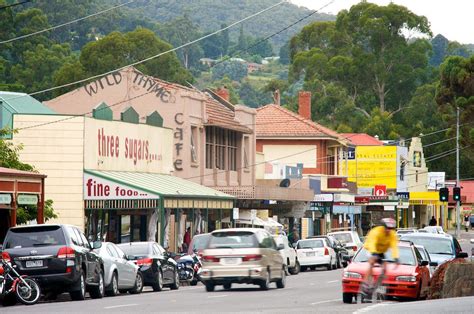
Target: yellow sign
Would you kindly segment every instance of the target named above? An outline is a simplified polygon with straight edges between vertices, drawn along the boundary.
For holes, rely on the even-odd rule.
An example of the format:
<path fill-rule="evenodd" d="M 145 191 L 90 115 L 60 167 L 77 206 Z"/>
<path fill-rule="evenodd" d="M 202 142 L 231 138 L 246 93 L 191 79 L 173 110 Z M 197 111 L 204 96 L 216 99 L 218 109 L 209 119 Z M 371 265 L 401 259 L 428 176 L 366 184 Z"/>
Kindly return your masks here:
<path fill-rule="evenodd" d="M 394 146 L 357 146 L 355 152 L 355 158 L 348 161 L 348 181 L 352 182 L 356 182 L 359 188 L 374 188 L 375 185 L 386 185 L 387 189 L 395 189 L 397 186 L 397 148 Z"/>

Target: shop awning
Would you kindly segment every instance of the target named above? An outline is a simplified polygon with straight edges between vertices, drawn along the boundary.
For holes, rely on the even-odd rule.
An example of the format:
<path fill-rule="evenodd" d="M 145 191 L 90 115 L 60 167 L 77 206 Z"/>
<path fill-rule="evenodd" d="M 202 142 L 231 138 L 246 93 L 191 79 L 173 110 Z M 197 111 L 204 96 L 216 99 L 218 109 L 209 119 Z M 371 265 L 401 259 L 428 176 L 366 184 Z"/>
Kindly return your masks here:
<path fill-rule="evenodd" d="M 202 185 L 177 177 L 169 175 L 149 173 L 133 172 L 109 171 L 85 170 L 84 172 L 90 175 L 114 182 L 121 185 L 127 186 L 131 188 L 149 193 L 153 195 L 157 195 L 163 198 L 173 198 L 177 199 L 184 198 L 197 199 L 232 200 L 236 197 L 227 194 Z"/>

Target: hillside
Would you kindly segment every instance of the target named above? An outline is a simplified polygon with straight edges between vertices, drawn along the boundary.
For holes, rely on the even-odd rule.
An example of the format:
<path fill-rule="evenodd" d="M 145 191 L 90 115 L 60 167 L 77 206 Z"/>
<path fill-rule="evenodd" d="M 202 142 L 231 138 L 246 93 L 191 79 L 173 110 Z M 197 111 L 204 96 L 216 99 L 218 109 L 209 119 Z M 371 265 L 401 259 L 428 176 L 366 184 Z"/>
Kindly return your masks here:
<path fill-rule="evenodd" d="M 281 1 L 279 0 L 222 0 L 218 1 L 212 0 L 162 0 L 158 1 L 152 0 L 143 0 L 130 5 L 135 13 L 139 13 L 154 22 L 162 23 L 167 22 L 179 16 L 187 14 L 194 23 L 197 24 L 202 31 L 213 31 L 219 29 L 222 24 L 230 24 Z M 255 37 L 264 37 L 280 30 L 286 26 L 309 14 L 311 10 L 288 3 L 285 3 L 248 21 L 243 24 L 244 31 Z M 305 25 L 313 21 L 332 20 L 336 18 L 332 15 L 317 13 L 301 23 L 278 35 L 272 38 L 272 44 L 278 49 L 284 44 Z M 230 33 L 231 39 L 235 40 L 238 35 L 239 27 L 235 27 Z M 110 3 L 116 3 L 116 0 L 105 0 Z"/>

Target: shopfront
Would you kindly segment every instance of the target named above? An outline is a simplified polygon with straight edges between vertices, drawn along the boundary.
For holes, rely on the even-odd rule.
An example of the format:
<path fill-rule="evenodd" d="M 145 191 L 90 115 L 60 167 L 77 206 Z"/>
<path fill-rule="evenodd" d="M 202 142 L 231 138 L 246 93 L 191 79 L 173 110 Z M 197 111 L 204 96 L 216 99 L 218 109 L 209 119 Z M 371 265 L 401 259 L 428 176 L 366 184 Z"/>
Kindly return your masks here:
<path fill-rule="evenodd" d="M 416 227 L 420 228 L 424 225 L 427 226 L 432 216 L 436 218 L 438 225 L 448 228 L 448 203 L 439 201 L 439 191 L 430 191 L 428 192 L 410 192 L 409 207 L 407 211 L 407 215 L 403 216 L 404 218 L 405 226 L 410 227 Z"/>

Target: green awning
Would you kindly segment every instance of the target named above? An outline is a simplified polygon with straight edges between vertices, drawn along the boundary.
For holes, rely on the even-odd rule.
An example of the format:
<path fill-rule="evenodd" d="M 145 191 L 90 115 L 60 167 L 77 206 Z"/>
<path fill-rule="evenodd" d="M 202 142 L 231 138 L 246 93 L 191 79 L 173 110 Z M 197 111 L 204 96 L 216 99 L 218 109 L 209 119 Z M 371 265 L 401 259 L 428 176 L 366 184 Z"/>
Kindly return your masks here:
<path fill-rule="evenodd" d="M 236 198 L 234 196 L 224 193 L 202 185 L 177 177 L 169 175 L 149 173 L 133 172 L 109 171 L 85 170 L 85 173 L 95 176 L 134 188 L 145 191 L 152 194 L 157 194 L 164 198 L 182 198 L 205 199 L 210 199 L 231 200 Z"/>

